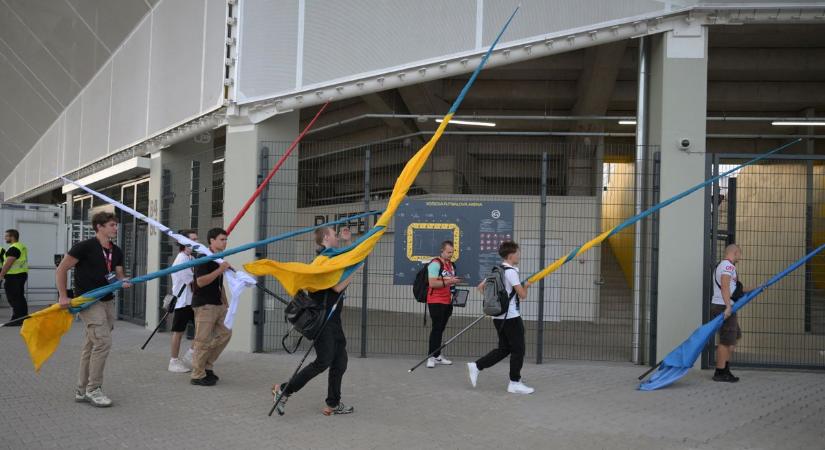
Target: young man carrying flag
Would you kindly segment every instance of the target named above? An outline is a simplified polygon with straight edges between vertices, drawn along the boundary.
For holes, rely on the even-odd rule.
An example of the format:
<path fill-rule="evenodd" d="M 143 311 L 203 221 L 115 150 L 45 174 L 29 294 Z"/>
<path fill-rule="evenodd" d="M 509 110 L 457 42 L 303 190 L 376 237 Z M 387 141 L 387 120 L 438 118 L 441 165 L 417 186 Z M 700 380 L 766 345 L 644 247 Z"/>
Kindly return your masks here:
<path fill-rule="evenodd" d="M 525 352 L 525 329 L 520 313 L 520 300 L 527 299 L 527 292 L 530 282 L 521 283 L 519 276 L 520 248 L 515 242 L 508 241 L 502 243 L 499 248 L 499 254 L 503 259 L 501 266 L 504 271 L 504 283 L 509 299 L 509 309 L 502 314 L 493 318 L 494 325 L 499 336 L 498 347 L 475 362 L 468 363 L 469 378 L 472 386 L 476 387 L 479 372 L 496 364 L 509 355 L 510 359 L 510 366 L 508 392 L 518 394 L 531 394 L 535 390 L 522 382 L 521 375 Z M 479 290 L 483 290 L 484 282 L 479 285 Z"/>
<path fill-rule="evenodd" d="M 68 308 L 71 300 L 67 293 L 67 272 L 74 267 L 74 295 L 79 296 L 94 289 L 113 283 L 126 280 L 123 267 L 123 253 L 119 247 L 112 242 L 117 236 L 118 226 L 115 214 L 108 212 L 100 212 L 93 215 L 91 222 L 96 237 L 78 243 L 71 248 L 56 270 L 56 282 L 59 293 L 59 304 L 64 308 Z M 75 394 L 75 402 L 87 402 L 97 407 L 110 407 L 112 402 L 102 389 L 104 367 L 112 344 L 111 332 L 116 321 L 114 298 L 110 293 L 79 313 L 86 330 Z M 124 281 L 123 288 L 130 288 L 130 284 Z"/>
<path fill-rule="evenodd" d="M 341 383 L 347 367 L 348 359 L 346 348 L 346 339 L 341 321 L 342 301 L 346 289 L 352 280 L 354 273 L 331 288 L 314 292 L 310 294 L 313 299 L 324 304 L 324 312 L 327 322 L 321 332 L 313 342 L 317 356 L 315 360 L 300 371 L 289 382 L 273 385 L 272 392 L 276 400 L 282 394 L 280 402 L 277 406 L 281 415 L 284 411 L 284 406 L 289 396 L 303 388 L 309 381 L 329 368 L 328 393 L 322 413 L 326 416 L 353 413 L 355 408 L 341 402 Z M 327 249 L 339 247 L 339 238 L 332 227 L 326 227 L 315 230 L 315 242 L 321 248 L 320 253 Z M 352 235 L 347 227 L 340 232 L 343 244 L 347 245 Z"/>
<path fill-rule="evenodd" d="M 225 261 L 219 264 L 213 260 L 195 267 L 195 286 L 192 304 L 195 320 L 195 330 L 194 351 L 190 384 L 201 386 L 214 386 L 219 379 L 212 369 L 214 364 L 227 345 L 233 332 L 225 326 L 224 322 L 228 309 L 228 305 L 223 282 L 223 273 L 232 267 Z M 207 244 L 211 252 L 218 253 L 226 250 L 227 240 L 226 231 L 220 228 L 213 228 L 207 232 Z"/>

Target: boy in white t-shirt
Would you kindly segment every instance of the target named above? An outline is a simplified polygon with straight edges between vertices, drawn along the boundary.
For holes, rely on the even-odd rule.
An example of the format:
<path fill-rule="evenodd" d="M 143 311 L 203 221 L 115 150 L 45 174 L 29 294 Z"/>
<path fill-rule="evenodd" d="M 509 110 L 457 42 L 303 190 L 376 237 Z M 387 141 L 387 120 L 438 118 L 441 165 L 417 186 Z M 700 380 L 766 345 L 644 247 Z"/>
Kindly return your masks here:
<path fill-rule="evenodd" d="M 189 348 L 183 358 L 178 357 L 183 336 L 189 323 L 194 323 L 194 313 L 191 306 L 192 296 L 192 285 L 194 278 L 192 268 L 176 272 L 171 275 L 172 281 L 172 294 L 176 296 L 180 293 L 176 300 L 172 324 L 171 355 L 168 370 L 175 373 L 185 373 L 191 371 L 193 348 Z M 193 259 L 191 247 L 180 245 L 178 254 L 173 263 L 173 267 Z M 180 230 L 179 234 L 183 235 L 192 240 L 197 242 L 198 238 L 196 231 L 192 230 Z"/>
<path fill-rule="evenodd" d="M 468 363 L 469 376 L 472 386 L 476 386 L 479 372 L 494 365 L 509 355 L 510 359 L 510 366 L 508 392 L 519 394 L 533 394 L 534 389 L 525 385 L 521 380 L 521 370 L 523 366 L 525 351 L 525 329 L 520 313 L 520 300 L 527 298 L 527 289 L 530 285 L 529 281 L 522 284 L 519 278 L 518 266 L 520 259 L 520 252 L 519 247 L 515 242 L 509 241 L 501 244 L 499 248 L 499 254 L 503 260 L 501 265 L 504 269 L 504 282 L 510 299 L 508 311 L 494 318 L 493 322 L 499 337 L 498 347 L 475 362 Z M 479 286 L 479 290 L 483 290 L 484 281 Z"/>

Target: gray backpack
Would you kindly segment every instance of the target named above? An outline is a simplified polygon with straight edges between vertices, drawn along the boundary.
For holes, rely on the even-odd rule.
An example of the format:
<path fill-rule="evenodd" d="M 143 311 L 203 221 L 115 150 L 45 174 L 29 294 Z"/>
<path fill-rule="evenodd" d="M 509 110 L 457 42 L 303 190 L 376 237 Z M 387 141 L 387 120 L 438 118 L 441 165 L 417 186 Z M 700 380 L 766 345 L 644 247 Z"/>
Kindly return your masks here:
<path fill-rule="evenodd" d="M 484 279 L 483 294 L 483 313 L 490 316 L 498 316 L 508 311 L 509 307 L 509 303 L 516 293 L 515 288 L 508 296 L 504 280 L 504 274 L 506 270 L 512 270 L 512 268 L 499 265 L 493 267 L 490 274 Z"/>

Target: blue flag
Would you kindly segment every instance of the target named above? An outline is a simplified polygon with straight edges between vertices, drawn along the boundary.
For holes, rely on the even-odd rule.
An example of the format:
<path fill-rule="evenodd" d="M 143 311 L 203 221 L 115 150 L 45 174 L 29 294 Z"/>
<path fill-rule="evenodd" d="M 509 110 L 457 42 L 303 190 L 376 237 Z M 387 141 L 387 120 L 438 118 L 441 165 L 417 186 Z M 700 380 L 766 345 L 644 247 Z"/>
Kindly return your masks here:
<path fill-rule="evenodd" d="M 709 322 L 703 325 L 693 332 L 690 337 L 672 351 L 664 358 L 657 371 L 646 381 L 640 384 L 639 389 L 643 391 L 650 391 L 665 387 L 678 380 L 690 370 L 701 353 L 704 347 L 722 325 L 725 317 L 720 314 Z M 776 275 L 762 285 L 745 295 L 733 305 L 732 310 L 734 314 L 770 286 L 774 284 L 805 263 L 825 248 L 825 244 L 823 244 Z"/>

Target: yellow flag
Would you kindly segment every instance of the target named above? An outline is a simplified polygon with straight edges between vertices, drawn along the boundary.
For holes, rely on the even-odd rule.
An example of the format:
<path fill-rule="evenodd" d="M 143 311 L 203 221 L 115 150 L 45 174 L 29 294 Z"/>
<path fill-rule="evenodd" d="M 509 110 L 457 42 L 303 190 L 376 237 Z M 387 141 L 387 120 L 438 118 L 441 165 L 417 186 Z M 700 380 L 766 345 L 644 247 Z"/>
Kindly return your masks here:
<path fill-rule="evenodd" d="M 38 373 L 43 364 L 54 352 L 57 348 L 63 335 L 67 333 L 71 327 L 73 319 L 72 314 L 66 309 L 61 308 L 59 304 L 54 304 L 44 309 L 31 314 L 29 318 L 23 321 L 20 334 L 26 344 L 35 369 Z M 77 307 L 94 300 L 86 297 L 76 297 L 71 302 L 72 307 Z"/>
<path fill-rule="evenodd" d="M 347 269 L 351 268 L 362 262 L 371 252 L 378 241 L 382 237 L 394 214 L 404 199 L 417 176 L 422 169 L 453 115 L 448 113 L 436 131 L 427 143 L 410 159 L 397 179 L 387 206 L 375 225 L 366 236 L 362 237 L 354 247 L 343 253 L 331 257 L 320 255 L 310 264 L 294 262 L 286 263 L 264 259 L 243 265 L 246 271 L 256 276 L 271 275 L 278 279 L 288 293 L 293 296 L 301 289 L 316 291 L 330 288 L 342 280 Z"/>

